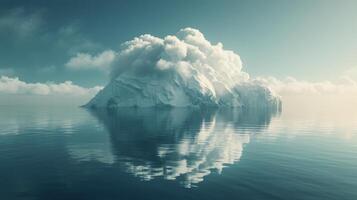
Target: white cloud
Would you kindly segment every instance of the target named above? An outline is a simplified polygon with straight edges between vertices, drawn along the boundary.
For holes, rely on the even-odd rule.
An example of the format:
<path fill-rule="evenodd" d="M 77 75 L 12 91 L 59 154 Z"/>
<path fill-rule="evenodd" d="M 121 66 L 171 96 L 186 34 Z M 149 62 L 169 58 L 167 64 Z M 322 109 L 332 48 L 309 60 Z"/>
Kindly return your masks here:
<path fill-rule="evenodd" d="M 288 116 L 302 115 L 304 116 L 320 114 L 318 118 L 320 120 L 322 115 L 329 112 L 328 117 L 333 113 L 337 116 L 342 113 L 349 114 L 356 113 L 355 105 L 357 101 L 357 81 L 347 76 L 343 76 L 332 81 L 324 80 L 326 81 L 310 81 L 300 80 L 290 77 L 280 79 L 273 77 L 259 77 L 254 80 L 259 84 L 263 84 L 271 89 L 281 96 L 284 113 Z"/>
<path fill-rule="evenodd" d="M 196 73 L 204 75 L 216 88 L 223 86 L 227 88 L 231 88 L 236 84 L 248 78 L 248 74 L 242 71 L 242 63 L 239 55 L 229 50 L 224 49 L 222 43 L 213 44 L 208 41 L 200 31 L 192 28 L 184 28 L 174 35 L 169 35 L 163 38 L 154 37 L 148 34 L 142 35 L 124 43 L 121 50 L 116 54 L 117 60 L 112 64 L 111 78 L 117 77 L 124 72 L 128 73 L 133 72 L 146 72 L 150 71 L 155 73 L 159 73 L 166 70 L 175 70 L 184 75 L 195 76 Z M 148 73 L 140 73 L 143 75 Z"/>
<path fill-rule="evenodd" d="M 107 50 L 97 55 L 92 56 L 92 55 L 85 53 L 79 53 L 74 57 L 71 58 L 66 64 L 67 67 L 71 69 L 77 70 L 82 69 L 94 69 L 107 70 L 113 61 L 115 57 L 115 52 L 111 50 Z"/>
<path fill-rule="evenodd" d="M 205 91 L 209 91 L 211 96 L 228 93 L 238 84 L 245 82 L 256 83 L 270 88 L 278 94 L 282 96 L 290 95 L 333 94 L 357 94 L 357 83 L 353 78 L 353 74 L 357 74 L 357 68 L 352 68 L 343 73 L 343 77 L 335 81 L 325 81 L 315 82 L 299 80 L 289 77 L 282 79 L 278 79 L 274 77 L 265 77 L 249 78 L 249 75 L 242 70 L 242 63 L 239 55 L 229 50 L 224 49 L 221 43 L 213 44 L 205 38 L 203 34 L 198 30 L 190 28 L 186 28 L 180 30 L 177 34 L 159 38 L 148 34 L 142 35 L 124 43 L 119 51 L 107 50 L 97 54 L 93 55 L 86 53 L 78 53 L 65 64 L 67 68 L 75 70 L 98 70 L 110 71 L 111 78 L 117 78 L 123 74 L 140 79 L 144 76 L 155 74 L 161 75 L 166 72 L 175 71 L 186 80 L 185 84 L 190 85 L 190 89 L 197 87 Z M 45 95 L 54 93 L 63 94 L 73 93 L 80 94 L 86 93 L 89 91 L 99 91 L 89 88 L 83 88 L 68 81 L 60 84 L 46 83 L 26 83 L 21 81 L 17 78 L 11 78 L 4 76 L 0 80 L 0 92 L 15 93 L 24 93 Z M 14 21 L 23 15 L 23 11 L 20 10 L 7 17 L 0 18 L 0 28 L 11 22 L 10 18 Z M 68 26 L 60 30 L 62 37 L 76 35 L 78 31 L 76 26 Z M 0 75 L 12 75 L 4 73 Z"/>
<path fill-rule="evenodd" d="M 85 95 L 92 96 L 98 92 L 98 91 L 103 88 L 98 86 L 90 88 L 85 88 L 74 84 L 70 81 L 66 81 L 62 83 L 27 83 L 23 81 L 19 80 L 19 78 L 13 78 L 5 76 L 0 76 L 0 93 L 9 94 L 20 94 L 43 95 L 68 95 L 81 96 Z"/>
<path fill-rule="evenodd" d="M 302 96 L 307 95 L 338 95 L 342 94 L 347 95 L 353 95 L 357 94 L 357 82 L 351 78 L 347 76 L 341 76 L 338 80 L 334 81 L 328 81 L 312 82 L 310 81 L 298 80 L 292 77 L 288 77 L 284 79 L 278 79 L 274 77 L 258 77 L 253 80 L 260 84 L 267 86 L 272 89 L 280 95 L 282 96 L 291 95 L 298 95 Z"/>

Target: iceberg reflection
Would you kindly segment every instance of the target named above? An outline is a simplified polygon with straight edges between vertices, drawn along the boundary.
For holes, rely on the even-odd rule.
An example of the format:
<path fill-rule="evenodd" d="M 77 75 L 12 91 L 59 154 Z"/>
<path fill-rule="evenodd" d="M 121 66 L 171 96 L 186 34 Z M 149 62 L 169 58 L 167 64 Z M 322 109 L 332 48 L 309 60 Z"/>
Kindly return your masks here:
<path fill-rule="evenodd" d="M 203 181 L 204 177 L 214 171 L 221 173 L 224 167 L 233 164 L 238 161 L 241 157 L 243 150 L 245 144 L 249 143 L 250 137 L 250 133 L 257 133 L 266 127 L 276 112 L 265 110 L 251 110 L 247 111 L 235 110 L 204 110 L 184 108 L 163 109 L 153 108 L 142 109 L 128 108 L 122 108 L 117 110 L 92 110 L 90 111 L 104 126 L 109 131 L 112 150 L 115 157 L 114 162 L 124 167 L 127 172 L 143 180 L 151 180 L 158 177 L 162 177 L 168 180 L 177 180 L 185 187 L 189 188 L 198 183 Z"/>

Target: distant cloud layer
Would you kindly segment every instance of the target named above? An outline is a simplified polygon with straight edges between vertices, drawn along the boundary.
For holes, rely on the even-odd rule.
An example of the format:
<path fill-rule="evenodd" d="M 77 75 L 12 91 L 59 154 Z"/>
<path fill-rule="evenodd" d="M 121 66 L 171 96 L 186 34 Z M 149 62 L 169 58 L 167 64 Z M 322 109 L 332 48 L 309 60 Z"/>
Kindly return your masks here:
<path fill-rule="evenodd" d="M 169 35 L 163 38 L 160 38 L 147 34 L 142 35 L 124 43 L 119 51 L 107 50 L 95 55 L 84 53 L 79 53 L 70 59 L 66 64 L 67 68 L 78 70 L 96 69 L 108 71 L 112 79 L 117 77 L 124 73 L 128 73 L 135 77 L 137 72 L 144 72 L 140 76 L 157 71 L 164 71 L 176 70 L 185 76 L 190 76 L 198 72 L 203 74 L 207 79 L 205 87 L 210 88 L 217 92 L 229 89 L 236 84 L 240 82 L 250 82 L 255 83 L 269 87 L 276 93 L 281 96 L 292 95 L 314 95 L 337 94 L 357 94 L 357 83 L 352 74 L 356 74 L 356 68 L 352 68 L 341 74 L 342 77 L 334 81 L 319 81 L 315 82 L 309 81 L 299 80 L 293 77 L 288 77 L 281 79 L 273 77 L 262 77 L 250 78 L 248 74 L 242 71 L 242 64 L 239 55 L 231 51 L 223 49 L 223 45 L 219 43 L 215 45 L 206 40 L 203 34 L 195 29 L 188 28 L 180 30 L 176 35 Z"/>
<path fill-rule="evenodd" d="M 215 91 L 214 94 L 229 90 L 239 82 L 251 82 L 263 85 L 268 87 L 281 96 L 291 95 L 334 94 L 357 94 L 357 67 L 351 68 L 340 75 L 344 76 L 334 81 L 323 81 L 315 82 L 299 80 L 292 77 L 281 79 L 273 77 L 260 77 L 252 78 L 242 70 L 242 64 L 239 55 L 229 50 L 224 49 L 222 43 L 211 44 L 200 31 L 190 28 L 182 29 L 176 34 L 160 38 L 147 34 L 142 35 L 124 43 L 120 50 L 114 51 L 109 49 L 95 54 L 86 53 L 83 49 L 94 48 L 95 43 L 82 38 L 76 25 L 62 27 L 57 34 L 66 40 L 57 41 L 58 45 L 66 47 L 70 44 L 85 44 L 83 48 L 73 50 L 76 54 L 65 63 L 66 68 L 72 70 L 98 70 L 110 73 L 111 78 L 115 78 L 124 73 L 132 75 L 138 72 L 150 73 L 154 71 L 167 72 L 171 70 L 176 70 L 189 80 L 196 72 L 205 76 L 198 76 L 199 82 L 205 84 L 197 85 L 208 91 Z M 27 83 L 17 78 L 10 78 L 17 73 L 11 68 L 2 68 L 0 72 L 0 93 L 13 94 L 54 95 L 95 95 L 102 87 L 85 88 L 74 84 L 70 81 L 59 83 Z M 19 8 L 0 14 L 0 33 L 4 32 L 18 34 L 22 36 L 38 31 L 44 22 L 41 11 L 32 14 L 26 13 L 23 9 Z"/>
<path fill-rule="evenodd" d="M 0 76 L 0 93 L 11 94 L 19 94 L 42 95 L 66 95 L 83 96 L 87 96 L 85 95 L 91 96 L 97 93 L 102 88 L 98 86 L 91 88 L 85 88 L 74 84 L 70 81 L 66 81 L 62 83 L 27 83 L 23 81 L 19 80 L 19 78 L 12 78 L 5 76 Z"/>
<path fill-rule="evenodd" d="M 266 85 L 278 94 L 282 96 L 293 95 L 299 95 L 301 96 L 306 95 L 345 94 L 357 94 L 357 81 L 351 79 L 347 77 L 343 77 L 336 81 L 329 81 L 313 82 L 298 80 L 292 77 L 288 77 L 284 79 L 278 79 L 274 77 L 258 77 L 251 80 L 259 84 Z M 99 86 L 87 88 L 76 85 L 70 81 L 66 81 L 62 83 L 27 83 L 16 77 L 12 78 L 7 76 L 0 76 L 0 94 L 19 94 L 42 95 L 74 95 L 78 96 L 83 95 L 93 96 L 104 87 Z"/>
<path fill-rule="evenodd" d="M 341 94 L 348 95 L 357 95 L 357 82 L 348 76 L 344 76 L 335 81 L 326 81 L 314 82 L 308 81 L 298 80 L 292 77 L 288 77 L 284 79 L 278 79 L 274 77 L 258 77 L 253 80 L 267 86 L 274 90 L 278 94 L 283 96 L 290 95 L 326 95 L 333 94 L 337 95 Z"/>

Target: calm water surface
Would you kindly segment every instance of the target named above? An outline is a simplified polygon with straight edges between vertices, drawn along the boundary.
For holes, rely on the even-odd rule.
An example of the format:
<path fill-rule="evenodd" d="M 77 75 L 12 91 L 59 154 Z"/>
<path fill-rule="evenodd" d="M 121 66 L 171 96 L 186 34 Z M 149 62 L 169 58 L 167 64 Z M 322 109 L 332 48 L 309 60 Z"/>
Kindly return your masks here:
<path fill-rule="evenodd" d="M 0 200 L 22 199 L 26 200 L 85 199 L 99 199 L 103 200 L 116 199 L 285 199 L 357 200 L 357 112 L 307 111 L 294 111 L 284 108 L 282 113 L 263 110 L 252 110 L 248 111 L 230 110 L 156 109 L 122 109 L 115 111 L 93 111 L 72 107 L 4 107 L 0 108 Z"/>

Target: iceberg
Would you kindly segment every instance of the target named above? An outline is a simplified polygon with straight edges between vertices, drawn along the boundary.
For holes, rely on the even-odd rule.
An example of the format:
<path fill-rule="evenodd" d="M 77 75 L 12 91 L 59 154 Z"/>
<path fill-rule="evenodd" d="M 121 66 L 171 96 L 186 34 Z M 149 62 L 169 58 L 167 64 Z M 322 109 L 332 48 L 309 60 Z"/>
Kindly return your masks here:
<path fill-rule="evenodd" d="M 124 43 L 119 51 L 115 53 L 115 58 L 111 65 L 110 80 L 107 86 L 84 106 L 91 108 L 143 107 L 212 107 L 258 107 L 281 108 L 281 99 L 271 89 L 249 78 L 249 74 L 242 71 L 242 63 L 238 54 L 224 49 L 221 43 L 211 44 L 200 31 L 192 28 L 186 28 L 181 30 L 176 34 L 160 38 L 145 34 Z"/>

